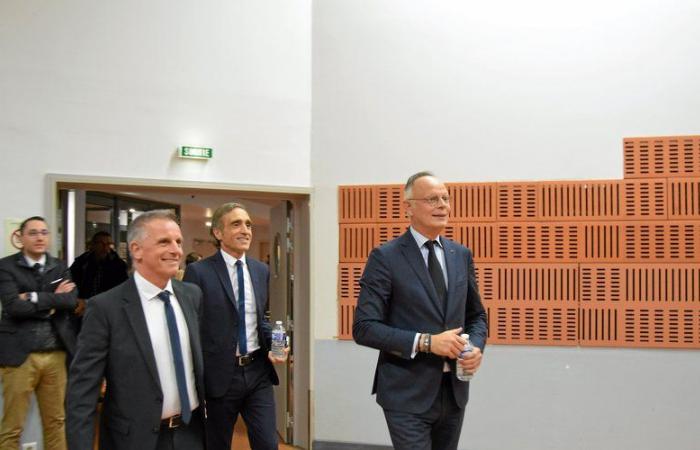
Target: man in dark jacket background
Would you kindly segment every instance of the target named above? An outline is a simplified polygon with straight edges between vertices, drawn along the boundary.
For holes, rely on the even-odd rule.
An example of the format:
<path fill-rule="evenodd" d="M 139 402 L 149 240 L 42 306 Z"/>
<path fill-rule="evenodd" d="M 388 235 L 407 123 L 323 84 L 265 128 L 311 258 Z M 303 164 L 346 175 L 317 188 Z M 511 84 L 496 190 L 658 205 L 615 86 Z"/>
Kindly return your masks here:
<path fill-rule="evenodd" d="M 0 429 L 0 450 L 17 450 L 30 404 L 31 394 L 35 392 L 43 426 L 45 450 L 66 450 L 64 401 L 66 385 L 66 362 L 74 352 L 76 335 L 70 318 L 77 305 L 77 292 L 64 262 L 57 259 L 47 253 L 51 236 L 46 222 L 42 217 L 34 216 L 23 221 L 19 229 L 19 239 L 22 245 L 21 251 L 0 260 L 0 297 L 2 304 L 0 323 L 0 374 L 3 390 L 3 414 Z"/>

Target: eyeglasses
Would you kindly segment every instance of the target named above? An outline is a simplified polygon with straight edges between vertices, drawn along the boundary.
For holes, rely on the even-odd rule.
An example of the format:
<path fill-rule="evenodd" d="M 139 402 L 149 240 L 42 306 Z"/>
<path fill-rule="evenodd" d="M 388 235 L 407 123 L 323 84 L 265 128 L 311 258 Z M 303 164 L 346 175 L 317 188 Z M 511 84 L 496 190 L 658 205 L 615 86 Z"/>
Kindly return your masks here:
<path fill-rule="evenodd" d="M 422 201 L 426 202 L 432 207 L 437 207 L 441 205 L 441 201 L 448 205 L 449 205 L 451 199 L 449 195 L 444 195 L 440 196 L 434 196 L 426 198 L 411 198 L 406 200 L 411 200 Z"/>
<path fill-rule="evenodd" d="M 50 234 L 49 230 L 31 230 L 26 233 L 29 237 L 34 238 L 38 237 L 39 235 L 44 236 L 44 237 L 49 235 Z"/>

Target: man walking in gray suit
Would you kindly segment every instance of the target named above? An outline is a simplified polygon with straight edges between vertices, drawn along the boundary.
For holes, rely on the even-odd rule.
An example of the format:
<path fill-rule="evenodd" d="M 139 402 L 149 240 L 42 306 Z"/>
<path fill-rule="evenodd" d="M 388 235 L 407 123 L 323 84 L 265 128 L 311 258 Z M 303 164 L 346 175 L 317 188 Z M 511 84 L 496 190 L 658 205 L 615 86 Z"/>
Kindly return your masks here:
<path fill-rule="evenodd" d="M 450 197 L 445 185 L 429 172 L 419 172 L 408 179 L 405 188 L 404 202 L 411 226 L 403 235 L 373 250 L 370 255 L 360 283 L 361 288 L 353 326 L 353 336 L 357 343 L 380 350 L 373 387 L 377 402 L 382 406 L 394 447 L 398 449 L 456 449 L 468 400 L 469 382 L 460 381 L 455 377 L 457 363 L 473 375 L 479 368 L 487 333 L 486 314 L 480 299 L 470 250 L 440 235 L 446 227 L 450 210 Z M 466 341 L 459 335 L 463 332 L 468 333 L 474 346 L 473 352 L 463 359 L 458 359 Z"/>
<path fill-rule="evenodd" d="M 182 235 L 173 215 L 165 209 L 143 213 L 129 225 L 127 239 L 135 270 L 131 278 L 114 288 L 91 299 L 87 307 L 75 357 L 70 369 L 67 396 L 67 437 L 70 450 L 93 450 L 93 422 L 103 376 L 107 384 L 101 420 L 100 449 L 127 450 L 200 450 L 204 448 L 203 418 L 204 412 L 203 366 L 199 325 L 201 314 L 201 290 L 196 286 L 171 279 L 177 272 L 182 255 Z"/>

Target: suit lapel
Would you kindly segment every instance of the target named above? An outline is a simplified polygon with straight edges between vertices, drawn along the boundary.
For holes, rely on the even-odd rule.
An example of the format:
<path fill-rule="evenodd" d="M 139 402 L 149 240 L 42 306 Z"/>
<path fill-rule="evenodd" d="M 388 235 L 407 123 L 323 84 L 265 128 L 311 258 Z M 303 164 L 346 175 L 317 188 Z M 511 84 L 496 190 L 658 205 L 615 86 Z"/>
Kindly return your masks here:
<path fill-rule="evenodd" d="M 193 362 L 196 376 L 199 381 L 203 372 L 203 363 L 198 356 L 202 354 L 201 349 L 201 342 L 199 336 L 199 320 L 192 301 L 182 288 L 181 284 L 173 280 L 172 285 L 175 295 L 182 310 L 187 324 Z"/>
<path fill-rule="evenodd" d="M 428 294 L 429 297 L 438 311 L 444 316 L 442 301 L 439 298 L 431 280 L 421 252 L 409 229 L 401 238 L 401 251 Z"/>
<path fill-rule="evenodd" d="M 230 275 L 224 259 L 219 250 L 217 252 L 212 260 L 214 270 L 218 277 L 224 289 L 226 295 L 233 306 L 235 311 L 237 312 L 237 306 L 234 294 Z"/>
<path fill-rule="evenodd" d="M 455 305 L 454 298 L 456 286 L 458 262 L 458 257 L 452 242 L 444 238 L 440 238 L 443 245 L 448 281 L 448 287 L 447 302 L 445 316 L 448 317 L 450 312 L 451 307 Z"/>
<path fill-rule="evenodd" d="M 253 286 L 253 291 L 255 298 L 259 319 L 264 313 L 265 307 L 264 300 L 263 289 L 265 281 L 263 278 L 263 273 L 256 265 L 256 261 L 246 257 L 247 265 Z"/>
<path fill-rule="evenodd" d="M 145 316 L 138 291 L 133 276 L 125 283 L 123 300 L 125 304 L 124 310 L 127 316 L 129 323 L 133 330 L 133 334 L 149 371 L 156 384 L 161 388 L 153 350 L 152 344 L 146 322 Z"/>

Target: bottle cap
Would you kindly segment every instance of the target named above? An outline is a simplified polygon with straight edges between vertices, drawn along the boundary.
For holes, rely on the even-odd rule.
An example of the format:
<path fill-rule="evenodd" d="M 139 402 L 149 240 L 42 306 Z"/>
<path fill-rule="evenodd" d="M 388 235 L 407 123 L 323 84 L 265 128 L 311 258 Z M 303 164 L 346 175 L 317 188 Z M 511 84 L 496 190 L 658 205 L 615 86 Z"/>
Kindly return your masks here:
<path fill-rule="evenodd" d="M 280 325 L 282 325 L 282 321 L 278 320 L 275 322 L 275 324 Z"/>
<path fill-rule="evenodd" d="M 461 334 L 461 336 L 463 339 L 468 340 L 469 338 L 469 334 L 463 333 L 465 334 Z"/>

